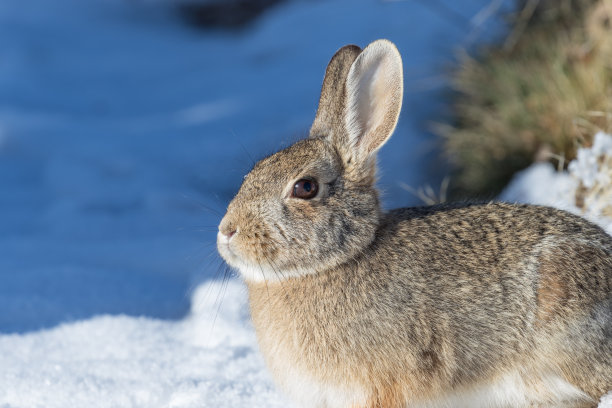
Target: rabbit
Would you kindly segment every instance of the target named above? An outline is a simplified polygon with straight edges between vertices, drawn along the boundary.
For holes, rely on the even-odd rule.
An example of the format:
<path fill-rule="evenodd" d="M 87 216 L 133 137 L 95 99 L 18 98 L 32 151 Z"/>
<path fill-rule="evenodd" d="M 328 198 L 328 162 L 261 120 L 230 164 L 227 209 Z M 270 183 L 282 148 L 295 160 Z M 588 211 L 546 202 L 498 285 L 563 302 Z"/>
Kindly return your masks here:
<path fill-rule="evenodd" d="M 376 154 L 394 132 L 404 95 L 402 61 L 397 48 L 388 40 L 376 40 L 362 50 L 354 45 L 343 46 L 331 59 L 325 73 L 318 109 L 308 137 L 258 162 L 248 174 L 218 227 L 217 246 L 221 257 L 245 279 L 251 316 L 261 353 L 277 385 L 296 406 L 311 408 L 441 407 L 595 407 L 599 398 L 612 388 L 612 237 L 590 222 L 566 212 L 542 206 L 501 203 L 460 203 L 382 211 L 376 184 Z"/>

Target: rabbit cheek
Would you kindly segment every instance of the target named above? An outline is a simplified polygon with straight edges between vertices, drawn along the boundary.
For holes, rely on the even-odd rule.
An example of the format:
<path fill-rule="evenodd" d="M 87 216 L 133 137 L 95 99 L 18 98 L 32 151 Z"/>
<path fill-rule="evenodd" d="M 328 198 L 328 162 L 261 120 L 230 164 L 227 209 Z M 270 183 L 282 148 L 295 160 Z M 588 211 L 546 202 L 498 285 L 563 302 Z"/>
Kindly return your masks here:
<path fill-rule="evenodd" d="M 294 201 L 291 205 L 287 205 L 283 207 L 283 214 L 286 219 L 290 220 L 294 223 L 296 228 L 301 229 L 305 226 L 314 222 L 319 215 L 319 213 L 311 201 L 300 200 L 298 201 Z"/>
<path fill-rule="evenodd" d="M 246 260 L 260 264 L 268 264 L 270 260 L 276 257 L 277 249 L 270 237 L 268 230 L 264 226 L 258 225 L 249 228 L 240 238 L 242 238 L 237 242 L 240 246 L 240 252 L 245 255 Z"/>

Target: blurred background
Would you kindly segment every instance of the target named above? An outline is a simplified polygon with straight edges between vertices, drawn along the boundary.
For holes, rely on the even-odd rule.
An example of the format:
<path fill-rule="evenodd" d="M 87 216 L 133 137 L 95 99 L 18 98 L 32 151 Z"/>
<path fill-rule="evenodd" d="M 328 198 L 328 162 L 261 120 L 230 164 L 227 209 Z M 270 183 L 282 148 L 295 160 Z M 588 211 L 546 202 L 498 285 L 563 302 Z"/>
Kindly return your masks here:
<path fill-rule="evenodd" d="M 3 0 L 0 4 L 0 333 L 22 333 L 100 314 L 124 314 L 177 320 L 188 312 L 191 289 L 198 283 L 224 275 L 215 247 L 216 226 L 243 177 L 256 160 L 305 136 L 315 113 L 326 64 L 337 49 L 350 42 L 363 47 L 377 38 L 387 38 L 396 43 L 404 59 L 405 95 L 399 127 L 380 155 L 381 181 L 385 207 L 407 206 L 443 198 L 447 190 L 459 197 L 493 197 L 516 170 L 527 165 L 548 144 L 534 142 L 516 163 L 486 151 L 475 154 L 476 170 L 467 167 L 465 156 L 484 143 L 467 138 L 468 142 L 449 147 L 449 140 L 494 110 L 496 96 L 504 98 L 489 70 L 476 70 L 470 57 L 492 44 L 506 44 L 510 53 L 517 49 L 516 21 L 536 14 L 531 1 L 451 0 L 87 0 Z M 461 111 L 461 103 L 475 84 L 494 95 L 483 99 L 484 111 Z M 499 168 L 511 169 L 498 177 L 475 185 L 469 174 L 493 174 Z M 503 131 L 493 123 L 490 130 L 469 130 L 478 135 Z M 489 169 L 477 160 L 493 157 Z M 458 65 L 464 68 L 464 78 L 456 73 Z"/>
<path fill-rule="evenodd" d="M 381 37 L 396 43 L 403 57 L 405 94 L 398 129 L 379 154 L 384 208 L 428 204 L 449 200 L 500 200 L 555 206 L 586 217 L 612 233 L 612 0 L 0 0 L 0 408 L 13 407 L 286 408 L 291 405 L 275 388 L 259 352 L 249 316 L 246 289 L 218 256 L 215 246 L 217 227 L 226 207 L 255 161 L 306 136 L 315 113 L 326 64 L 338 48 L 351 42 L 362 47 Z M 599 406 L 612 407 L 610 395 Z"/>

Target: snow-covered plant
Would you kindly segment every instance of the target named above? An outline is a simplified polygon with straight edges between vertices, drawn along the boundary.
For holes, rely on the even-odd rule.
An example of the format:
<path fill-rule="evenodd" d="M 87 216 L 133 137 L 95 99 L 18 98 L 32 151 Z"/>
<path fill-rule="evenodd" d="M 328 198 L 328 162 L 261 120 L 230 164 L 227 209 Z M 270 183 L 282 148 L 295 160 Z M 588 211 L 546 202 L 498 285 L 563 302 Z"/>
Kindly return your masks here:
<path fill-rule="evenodd" d="M 595 217 L 604 216 L 612 218 L 612 136 L 603 132 L 599 132 L 595 136 L 592 147 L 578 149 L 576 159 L 570 163 L 568 169 L 570 173 L 578 182 L 575 192 L 575 205 L 587 215 Z"/>

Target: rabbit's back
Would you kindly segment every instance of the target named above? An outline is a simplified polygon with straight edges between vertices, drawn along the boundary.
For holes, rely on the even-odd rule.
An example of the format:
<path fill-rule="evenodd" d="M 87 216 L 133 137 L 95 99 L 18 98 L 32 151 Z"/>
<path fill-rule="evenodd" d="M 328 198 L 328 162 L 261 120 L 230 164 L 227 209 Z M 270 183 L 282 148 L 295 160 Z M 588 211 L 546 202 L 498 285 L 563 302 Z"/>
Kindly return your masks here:
<path fill-rule="evenodd" d="M 577 216 L 548 207 L 497 203 L 493 204 L 442 206 L 397 210 L 390 213 L 381 245 L 388 248 L 402 248 L 400 257 L 406 260 L 398 270 L 409 270 L 419 286 L 415 292 L 418 302 L 439 325 L 448 329 L 446 335 L 456 340 L 455 359 L 461 367 L 461 378 L 480 375 L 489 367 L 520 366 L 547 366 L 547 370 L 563 372 L 565 378 L 596 398 L 612 388 L 612 238 L 598 227 Z"/>
<path fill-rule="evenodd" d="M 610 297 L 612 286 L 612 238 L 597 226 L 566 212 L 547 207 L 490 203 L 398 209 L 388 213 L 380 228 L 375 250 L 395 260 L 394 266 L 400 275 L 407 274 L 421 285 L 415 292 L 423 295 L 423 300 L 436 298 L 434 290 L 443 302 L 437 306 L 450 305 L 502 313 L 510 317 L 520 317 L 520 324 L 546 325 L 567 317 L 566 313 L 582 312 Z"/>

